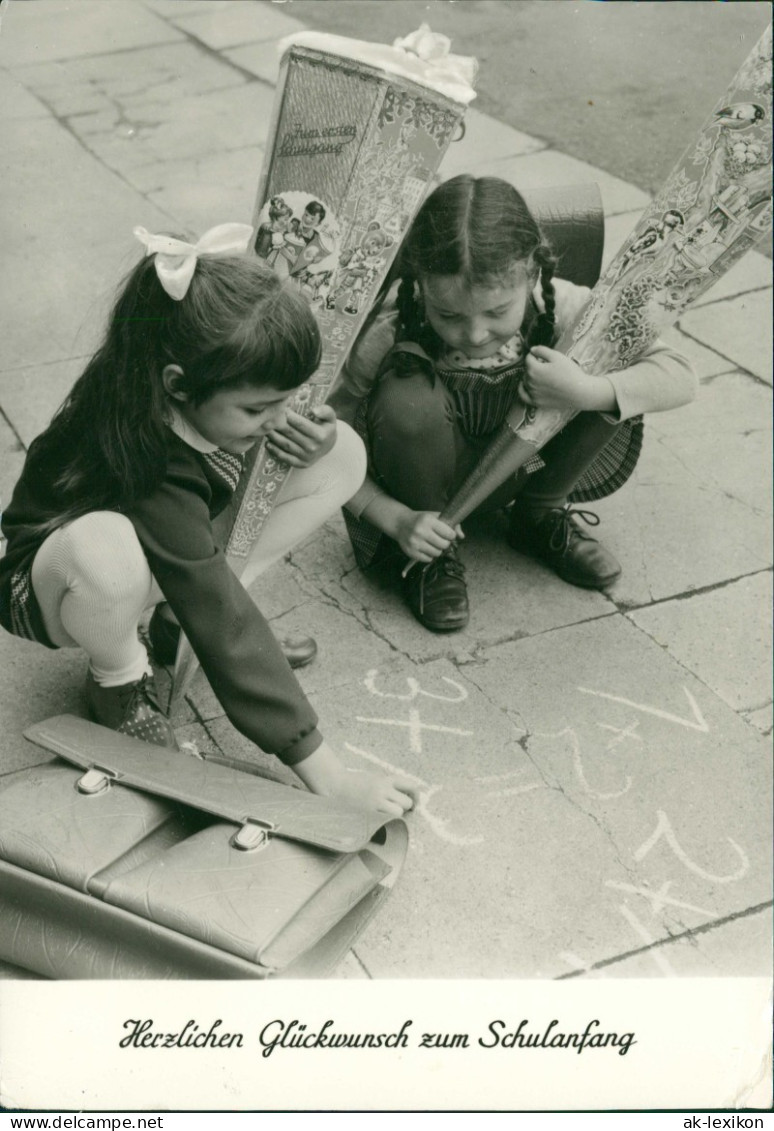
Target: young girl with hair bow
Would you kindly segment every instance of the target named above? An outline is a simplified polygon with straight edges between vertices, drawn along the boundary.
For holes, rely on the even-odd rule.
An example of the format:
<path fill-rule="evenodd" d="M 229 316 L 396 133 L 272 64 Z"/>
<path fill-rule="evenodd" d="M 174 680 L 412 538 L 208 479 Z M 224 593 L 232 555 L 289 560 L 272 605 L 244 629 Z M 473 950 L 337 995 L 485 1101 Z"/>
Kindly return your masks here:
<path fill-rule="evenodd" d="M 196 245 L 135 229 L 148 254 L 127 277 L 112 312 L 105 339 L 47 429 L 32 443 L 19 481 L 1 522 L 8 548 L 0 563 L 0 623 L 10 632 L 53 648 L 81 646 L 88 655 L 87 698 L 91 718 L 105 726 L 174 749 L 175 735 L 158 702 L 148 655 L 137 633 L 142 616 L 164 602 L 185 633 L 232 724 L 263 749 L 290 765 L 310 790 L 397 816 L 412 806 L 412 787 L 389 775 L 348 772 L 317 729 L 317 719 L 270 628 L 246 591 L 251 582 L 327 519 L 359 488 L 366 470 L 362 441 L 326 407 L 312 421 L 286 410 L 288 395 L 314 372 L 320 358 L 320 332 L 306 302 L 254 256 L 244 256 L 253 229 L 231 223 L 211 230 Z M 272 453 L 294 468 L 239 581 L 214 538 L 212 521 L 232 499 L 248 449 L 265 437 Z M 179 629 L 156 610 L 149 629 L 153 646 L 174 650 Z"/>
<path fill-rule="evenodd" d="M 411 567 L 404 570 L 405 599 L 414 615 L 429 630 L 447 633 L 468 624 L 469 610 L 464 568 L 455 546 L 462 533 L 440 519 L 444 506 L 480 459 L 514 402 L 548 408 L 572 408 L 577 414 L 516 477 L 505 482 L 483 505 L 493 509 L 511 504 L 508 538 L 513 548 L 540 559 L 568 583 L 601 590 L 614 582 L 622 570 L 614 555 L 578 525 L 578 517 L 595 526 L 599 520 L 594 512 L 573 510 L 569 504 L 603 497 L 621 487 L 633 470 L 640 452 L 643 413 L 674 408 L 693 399 L 697 381 L 686 358 L 659 341 L 635 365 L 605 376 L 588 373 L 552 347 L 585 306 L 590 290 L 554 277 L 556 259 L 518 190 L 500 178 L 460 175 L 440 185 L 424 202 L 399 252 L 397 291 L 386 296 L 361 333 L 331 401 L 342 419 L 349 419 L 367 442 L 369 478 L 344 511 L 358 564 L 364 568 L 380 557 L 394 555 Z"/>

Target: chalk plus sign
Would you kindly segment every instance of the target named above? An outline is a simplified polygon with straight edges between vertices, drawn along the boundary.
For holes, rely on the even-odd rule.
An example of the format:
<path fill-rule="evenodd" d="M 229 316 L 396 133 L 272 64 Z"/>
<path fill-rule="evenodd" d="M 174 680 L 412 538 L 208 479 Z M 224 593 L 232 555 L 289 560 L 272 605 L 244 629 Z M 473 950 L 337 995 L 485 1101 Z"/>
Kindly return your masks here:
<path fill-rule="evenodd" d="M 457 728 L 453 728 L 440 725 L 426 724 L 421 721 L 419 711 L 414 708 L 409 708 L 409 717 L 407 721 L 391 719 L 376 718 L 357 716 L 357 721 L 376 723 L 381 725 L 407 727 L 409 731 L 410 748 L 413 753 L 422 753 L 421 731 L 426 730 L 466 736 L 470 736 L 473 732 Z"/>

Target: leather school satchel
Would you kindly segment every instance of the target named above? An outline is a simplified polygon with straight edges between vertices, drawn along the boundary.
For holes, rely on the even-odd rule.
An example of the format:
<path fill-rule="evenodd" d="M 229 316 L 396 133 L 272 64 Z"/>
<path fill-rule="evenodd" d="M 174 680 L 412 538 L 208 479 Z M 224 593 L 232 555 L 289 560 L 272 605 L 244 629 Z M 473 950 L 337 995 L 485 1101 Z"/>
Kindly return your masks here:
<path fill-rule="evenodd" d="M 60 757 L 46 764 L 6 776 L 0 785 L 0 959 L 50 978 L 264 978 L 269 976 L 320 977 L 334 969 L 386 897 L 404 861 L 409 839 L 405 821 L 354 809 L 260 777 L 214 758 L 164 750 L 66 714 L 29 727 L 24 736 Z"/>

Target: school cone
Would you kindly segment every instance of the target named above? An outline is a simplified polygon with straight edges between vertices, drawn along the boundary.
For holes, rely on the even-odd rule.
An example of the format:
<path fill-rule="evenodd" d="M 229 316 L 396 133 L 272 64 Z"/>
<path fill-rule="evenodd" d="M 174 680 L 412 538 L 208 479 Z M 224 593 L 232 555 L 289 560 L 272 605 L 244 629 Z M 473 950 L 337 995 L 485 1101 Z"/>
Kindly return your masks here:
<path fill-rule="evenodd" d="M 657 337 L 772 228 L 772 170 L 771 147 L 772 88 L 772 28 L 767 29 L 645 213 L 592 292 L 587 305 L 555 346 L 589 372 L 601 375 L 631 366 Z M 451 527 L 463 520 L 574 416 L 574 411 L 542 410 L 516 402 L 484 456 L 447 505 L 441 516 Z"/>
<path fill-rule="evenodd" d="M 327 398 L 393 260 L 401 239 L 423 200 L 449 144 L 460 129 L 466 106 L 474 98 L 475 60 L 449 54 L 449 40 L 424 27 L 391 47 L 311 32 L 291 36 L 281 43 L 282 59 L 265 162 L 260 177 L 254 216 L 254 252 L 308 298 L 322 334 L 322 357 L 319 369 L 289 404 L 295 411 L 308 414 Z M 225 527 L 226 558 L 239 576 L 291 468 L 268 454 L 262 444 L 243 475 Z M 188 642 L 182 637 L 174 672 L 172 705 L 186 692 L 198 665 Z"/>

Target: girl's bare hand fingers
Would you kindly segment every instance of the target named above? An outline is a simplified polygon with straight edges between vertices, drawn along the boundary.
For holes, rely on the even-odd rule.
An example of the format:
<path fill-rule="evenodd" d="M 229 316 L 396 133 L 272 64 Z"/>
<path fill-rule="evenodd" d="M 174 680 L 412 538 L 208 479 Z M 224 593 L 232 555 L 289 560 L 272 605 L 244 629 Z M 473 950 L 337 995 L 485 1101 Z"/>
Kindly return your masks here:
<path fill-rule="evenodd" d="M 307 460 L 295 456 L 280 452 L 273 452 L 272 455 L 281 462 L 293 467 L 299 468 L 307 466 Z"/>
<path fill-rule="evenodd" d="M 272 443 L 278 448 L 293 454 L 302 455 L 311 453 L 317 446 L 310 438 L 276 431 L 272 431 L 268 437 L 268 441 Z"/>
<path fill-rule="evenodd" d="M 328 423 L 336 421 L 337 418 L 336 413 L 332 406 L 328 404 L 322 404 L 312 409 L 309 415 L 311 419 L 320 423 Z"/>
<path fill-rule="evenodd" d="M 278 447 L 267 441 L 266 447 L 269 454 L 276 458 L 295 466 L 300 466 L 305 465 L 308 459 L 308 454 L 300 451 L 295 451 L 285 450 Z"/>
<path fill-rule="evenodd" d="M 290 410 L 285 413 L 289 425 L 303 435 L 318 439 L 322 438 L 326 433 L 331 423 L 330 419 L 325 418 L 321 419 L 308 418 Z M 321 406 L 320 410 L 315 410 L 315 416 L 319 411 L 328 406 Z M 332 419 L 335 420 L 335 415 L 331 408 Z"/>
<path fill-rule="evenodd" d="M 456 539 L 456 533 L 455 529 L 442 520 L 436 515 L 430 515 L 430 521 L 425 524 L 426 536 L 433 536 L 442 538 L 447 544 Z"/>
<path fill-rule="evenodd" d="M 397 779 L 394 784 L 401 794 L 406 796 L 411 799 L 413 806 L 419 806 L 422 796 L 420 787 L 403 779 Z"/>

